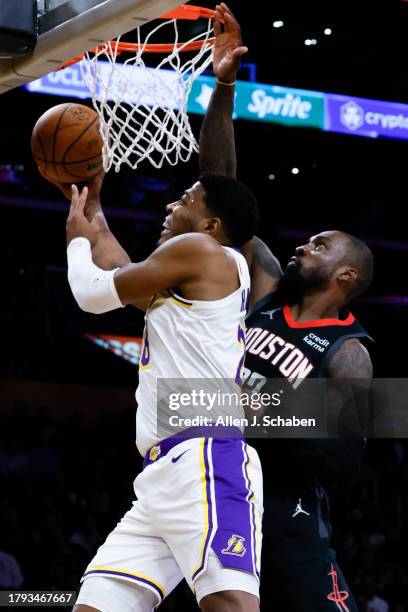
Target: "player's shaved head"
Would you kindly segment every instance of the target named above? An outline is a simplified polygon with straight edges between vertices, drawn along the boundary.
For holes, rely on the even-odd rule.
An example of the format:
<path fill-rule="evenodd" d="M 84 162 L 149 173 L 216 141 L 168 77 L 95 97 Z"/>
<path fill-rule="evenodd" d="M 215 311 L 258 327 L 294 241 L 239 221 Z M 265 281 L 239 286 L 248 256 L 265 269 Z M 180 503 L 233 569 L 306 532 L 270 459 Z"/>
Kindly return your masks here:
<path fill-rule="evenodd" d="M 278 290 L 285 296 L 288 303 L 295 303 L 300 300 L 306 295 L 319 289 L 323 291 L 332 289 L 338 292 L 339 304 L 344 305 L 362 294 L 372 283 L 374 265 L 372 253 L 366 244 L 360 239 L 345 232 L 337 230 L 328 230 L 315 235 L 302 245 L 297 247 L 293 256 L 286 267 L 279 283 Z"/>
<path fill-rule="evenodd" d="M 347 240 L 346 253 L 341 263 L 343 265 L 349 265 L 355 267 L 358 273 L 356 280 L 348 294 L 348 300 L 354 299 L 360 295 L 371 285 L 374 271 L 374 260 L 372 252 L 364 242 L 358 238 L 345 232 L 337 232 Z"/>

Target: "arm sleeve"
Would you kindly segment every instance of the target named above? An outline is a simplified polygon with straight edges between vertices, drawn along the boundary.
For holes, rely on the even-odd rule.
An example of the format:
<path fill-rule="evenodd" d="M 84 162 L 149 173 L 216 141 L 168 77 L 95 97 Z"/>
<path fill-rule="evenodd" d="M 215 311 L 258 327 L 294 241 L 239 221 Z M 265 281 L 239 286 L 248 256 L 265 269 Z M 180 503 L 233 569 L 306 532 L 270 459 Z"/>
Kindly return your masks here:
<path fill-rule="evenodd" d="M 67 249 L 68 269 L 68 281 L 73 295 L 79 306 L 83 311 L 95 314 L 100 314 L 124 307 L 117 293 L 114 281 L 114 275 L 117 269 L 108 271 L 102 270 L 93 263 L 91 247 L 90 241 L 82 236 L 71 241 Z"/>

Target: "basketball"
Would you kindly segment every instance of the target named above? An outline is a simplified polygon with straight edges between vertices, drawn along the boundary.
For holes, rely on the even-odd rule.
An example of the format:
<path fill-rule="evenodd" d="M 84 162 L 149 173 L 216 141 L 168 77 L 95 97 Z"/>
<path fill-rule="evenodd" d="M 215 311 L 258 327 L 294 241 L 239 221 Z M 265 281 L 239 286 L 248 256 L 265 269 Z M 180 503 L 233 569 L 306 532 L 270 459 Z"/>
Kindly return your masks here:
<path fill-rule="evenodd" d="M 102 167 L 102 152 L 103 140 L 99 131 L 99 118 L 97 113 L 92 109 L 84 105 L 71 103 L 64 103 L 51 108 L 40 117 L 35 125 L 32 133 L 31 144 L 32 153 L 37 164 L 48 180 L 64 183 L 79 183 L 90 178 L 99 172 Z"/>

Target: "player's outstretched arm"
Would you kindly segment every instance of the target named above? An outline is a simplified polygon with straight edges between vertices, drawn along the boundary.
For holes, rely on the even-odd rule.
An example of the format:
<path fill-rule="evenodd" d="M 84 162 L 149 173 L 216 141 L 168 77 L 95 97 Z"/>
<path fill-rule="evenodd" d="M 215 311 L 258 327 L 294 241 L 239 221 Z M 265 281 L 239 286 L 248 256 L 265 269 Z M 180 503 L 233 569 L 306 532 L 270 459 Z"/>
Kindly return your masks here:
<path fill-rule="evenodd" d="M 132 304 L 137 300 L 141 300 L 172 287 L 179 287 L 182 291 L 185 286 L 198 286 L 205 278 L 207 286 L 212 269 L 224 263 L 220 258 L 221 251 L 217 242 L 212 238 L 204 234 L 196 233 L 189 233 L 174 237 L 160 246 L 145 260 L 139 263 L 132 263 L 116 271 L 114 278 L 115 287 L 122 304 Z"/>
<path fill-rule="evenodd" d="M 206 115 L 203 121 L 200 138 L 199 160 L 201 172 L 210 171 L 236 178 L 236 155 L 234 129 L 232 119 L 235 89 L 233 84 L 236 80 L 241 58 L 248 50 L 242 43 L 240 26 L 229 8 L 224 2 L 216 6 L 215 17 L 215 42 L 213 56 L 213 70 L 218 82 L 212 95 Z M 281 267 L 277 259 L 263 241 L 255 237 L 240 249 L 247 260 L 251 275 L 251 285 L 250 306 L 254 306 L 259 300 L 275 290 L 282 273 Z"/>
<path fill-rule="evenodd" d="M 248 50 L 242 43 L 240 26 L 226 4 L 222 3 L 216 7 L 214 24 L 215 40 L 213 52 L 213 69 L 217 82 L 214 90 L 203 122 L 200 136 L 199 163 L 201 172 L 213 172 L 234 178 L 236 177 L 236 156 L 234 131 L 232 118 L 235 88 L 234 83 L 236 79 L 241 57 Z"/>
<path fill-rule="evenodd" d="M 100 198 L 100 194 L 105 174 L 103 170 L 86 183 L 87 191 L 87 197 L 84 208 L 84 215 L 88 221 L 93 223 L 94 227 L 97 231 L 94 242 L 92 246 L 92 256 L 94 263 L 104 270 L 110 270 L 125 265 L 130 262 L 130 258 L 124 249 L 110 230 L 102 209 Z M 72 186 L 68 184 L 52 181 L 39 169 L 40 174 L 59 189 L 69 201 L 72 197 Z"/>
<path fill-rule="evenodd" d="M 95 238 L 94 222 L 88 223 L 83 214 L 83 199 L 87 197 L 83 193 L 79 197 L 74 193 L 67 230 L 68 248 L 68 278 L 73 295 L 82 310 L 96 314 L 107 312 L 129 304 L 136 305 L 150 300 L 151 296 L 171 287 L 183 287 L 185 283 L 200 283 L 204 273 L 208 281 L 208 270 L 221 268 L 224 262 L 219 261 L 220 253 L 225 257 L 217 242 L 209 236 L 195 233 L 180 235 L 164 243 L 145 260 L 139 263 L 131 263 L 112 271 L 104 271 L 97 267 L 92 260 L 91 248 Z"/>
<path fill-rule="evenodd" d="M 87 219 L 91 222 L 93 221 L 97 224 L 98 230 L 97 240 L 92 249 L 92 257 L 95 264 L 105 270 L 111 270 L 125 265 L 131 261 L 127 253 L 112 232 L 109 227 L 101 205 L 101 200 L 100 196 L 103 183 L 106 173 L 102 170 L 94 177 L 86 183 L 88 190 L 88 195 L 85 203 L 84 214 Z"/>
<path fill-rule="evenodd" d="M 251 277 L 251 288 L 249 304 L 250 308 L 256 307 L 256 304 L 267 295 L 274 292 L 276 290 L 279 280 L 282 275 L 282 269 L 278 260 L 273 254 L 267 245 L 259 238 L 256 236 L 241 247 L 241 251 L 247 261 Z"/>

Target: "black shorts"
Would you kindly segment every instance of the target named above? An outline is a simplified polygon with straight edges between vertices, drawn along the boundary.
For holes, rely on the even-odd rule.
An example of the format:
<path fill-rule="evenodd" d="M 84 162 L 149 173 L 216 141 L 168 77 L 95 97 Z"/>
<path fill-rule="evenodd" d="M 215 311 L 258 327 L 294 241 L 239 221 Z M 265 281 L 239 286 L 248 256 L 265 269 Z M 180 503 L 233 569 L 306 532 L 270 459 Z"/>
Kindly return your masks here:
<path fill-rule="evenodd" d="M 331 528 L 327 495 L 322 487 L 296 488 L 291 492 L 274 492 L 266 495 L 263 528 L 264 533 L 261 584 L 261 612 L 358 612 L 358 608 L 342 573 L 337 564 L 335 551 L 330 548 Z"/>

